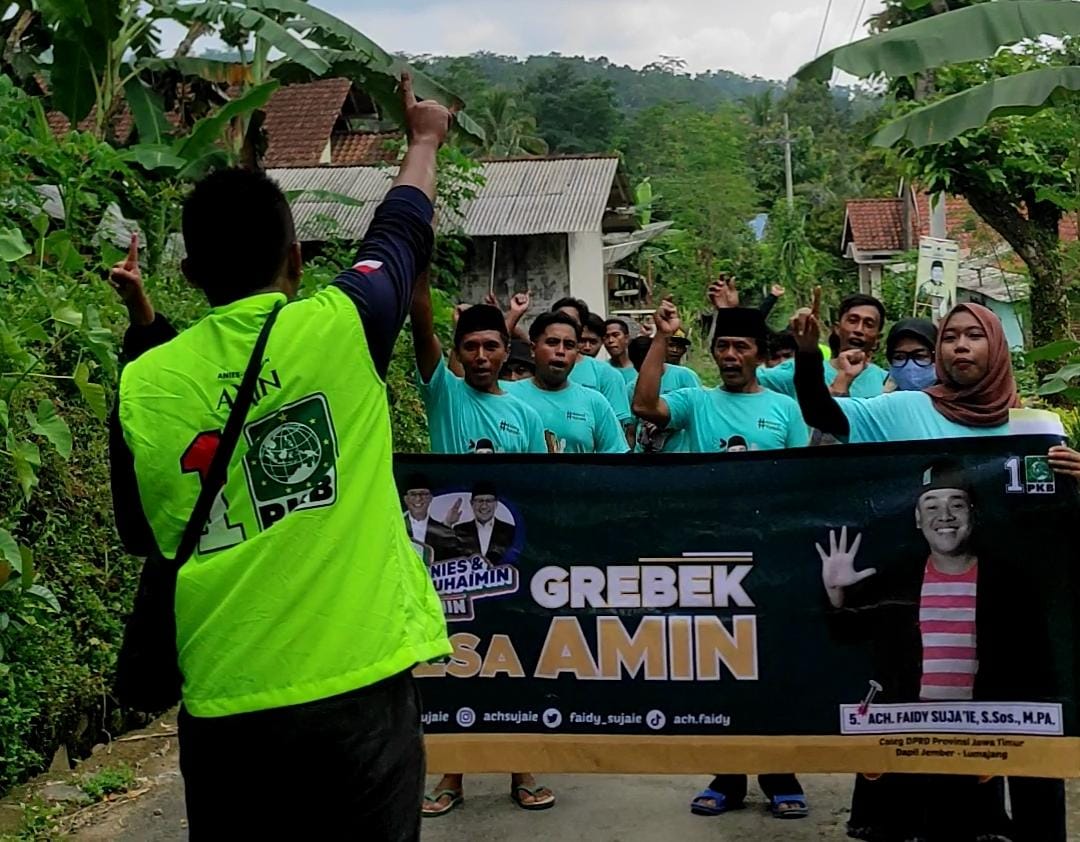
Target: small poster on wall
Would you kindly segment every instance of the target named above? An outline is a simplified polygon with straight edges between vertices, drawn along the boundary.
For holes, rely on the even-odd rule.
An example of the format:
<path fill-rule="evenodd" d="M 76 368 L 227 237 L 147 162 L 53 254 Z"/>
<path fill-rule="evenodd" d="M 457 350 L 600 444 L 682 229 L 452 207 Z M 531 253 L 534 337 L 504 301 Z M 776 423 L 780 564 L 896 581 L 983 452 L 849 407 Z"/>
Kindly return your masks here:
<path fill-rule="evenodd" d="M 914 316 L 929 319 L 935 323 L 943 319 L 956 302 L 959 264 L 959 246 L 955 241 L 922 237 L 919 244 L 919 256 L 917 268 Z"/>

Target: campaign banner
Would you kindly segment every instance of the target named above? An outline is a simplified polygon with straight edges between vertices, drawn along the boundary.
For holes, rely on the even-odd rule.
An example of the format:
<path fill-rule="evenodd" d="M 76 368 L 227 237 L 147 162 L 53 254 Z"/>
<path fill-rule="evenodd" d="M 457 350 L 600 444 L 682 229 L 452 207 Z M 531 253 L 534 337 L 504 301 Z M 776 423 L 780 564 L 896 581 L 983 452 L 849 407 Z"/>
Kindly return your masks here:
<path fill-rule="evenodd" d="M 687 772 L 926 772 L 1067 777 L 1080 775 L 1077 528 L 1080 505 L 1075 481 L 1054 476 L 1044 455 L 1061 437 L 1028 436 L 829 447 L 719 455 L 676 454 L 612 456 L 398 455 L 395 466 L 406 528 L 441 597 L 454 652 L 445 662 L 417 666 L 430 768 L 438 771 Z"/>

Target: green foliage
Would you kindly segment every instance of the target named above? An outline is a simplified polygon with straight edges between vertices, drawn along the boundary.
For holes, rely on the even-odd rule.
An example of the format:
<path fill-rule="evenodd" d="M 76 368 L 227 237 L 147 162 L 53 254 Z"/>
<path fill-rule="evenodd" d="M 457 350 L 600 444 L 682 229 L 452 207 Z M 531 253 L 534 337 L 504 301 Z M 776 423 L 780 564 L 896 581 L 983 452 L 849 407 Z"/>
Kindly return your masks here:
<path fill-rule="evenodd" d="M 109 795 L 125 792 L 131 789 L 135 781 L 135 774 L 131 767 L 123 763 L 116 766 L 106 767 L 83 779 L 79 783 L 79 787 L 95 802 L 100 801 Z"/>
<path fill-rule="evenodd" d="M 13 833 L 0 834 L 0 842 L 54 842 L 61 838 L 60 819 L 65 811 L 63 805 L 49 805 L 39 800 L 22 805 L 22 816 L 18 829 Z"/>
<path fill-rule="evenodd" d="M 523 86 L 522 94 L 538 125 L 540 133 L 552 151 L 562 153 L 599 152 L 612 150 L 621 118 L 617 108 L 613 85 L 606 80 L 586 78 L 575 73 L 570 66 L 563 64 L 549 71 L 540 71 Z"/>
<path fill-rule="evenodd" d="M 749 246 L 750 234 L 746 223 L 752 215 L 756 197 L 747 164 L 745 129 L 735 108 L 727 106 L 709 114 L 687 105 L 663 105 L 641 112 L 627 125 L 623 147 L 633 176 L 649 176 L 653 194 L 650 205 L 653 219 L 673 219 L 678 233 L 642 252 L 640 266 L 654 272 L 656 289 L 672 294 L 681 305 L 695 307 L 704 300 L 705 289 L 717 270 Z"/>
<path fill-rule="evenodd" d="M 1080 8 L 1073 3 L 1054 0 L 1010 0 L 1006 2 L 980 3 L 904 24 L 826 52 L 799 70 L 796 75 L 800 79 L 825 81 L 831 77 L 836 68 L 860 77 L 882 74 L 892 77 L 905 76 L 932 68 L 990 58 L 1002 47 L 1045 35 L 1066 36 L 1080 33 Z"/>

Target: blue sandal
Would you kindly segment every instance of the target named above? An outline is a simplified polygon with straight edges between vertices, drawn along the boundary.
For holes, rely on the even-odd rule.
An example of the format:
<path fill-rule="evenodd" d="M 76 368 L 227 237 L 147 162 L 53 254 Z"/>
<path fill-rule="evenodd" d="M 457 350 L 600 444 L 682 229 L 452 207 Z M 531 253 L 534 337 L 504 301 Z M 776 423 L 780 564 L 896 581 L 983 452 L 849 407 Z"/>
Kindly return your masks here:
<path fill-rule="evenodd" d="M 702 816 L 717 816 L 732 810 L 741 809 L 745 806 L 743 802 L 729 803 L 726 795 L 710 788 L 706 788 L 693 798 L 690 805 L 691 813 Z M 712 805 L 703 802 L 712 800 Z"/>
<path fill-rule="evenodd" d="M 771 798 L 770 811 L 775 818 L 782 819 L 797 819 L 806 817 L 809 811 L 805 795 L 775 795 Z M 784 805 L 792 805 L 784 809 L 780 809 Z"/>

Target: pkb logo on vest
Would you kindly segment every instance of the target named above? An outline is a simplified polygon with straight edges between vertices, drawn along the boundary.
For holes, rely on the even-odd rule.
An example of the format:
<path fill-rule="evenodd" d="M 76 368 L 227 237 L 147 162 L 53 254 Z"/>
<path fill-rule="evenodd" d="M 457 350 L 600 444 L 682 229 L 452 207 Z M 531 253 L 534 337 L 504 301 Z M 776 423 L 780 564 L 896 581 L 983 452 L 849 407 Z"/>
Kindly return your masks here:
<path fill-rule="evenodd" d="M 261 528 L 266 529 L 293 511 L 330 506 L 336 502 L 336 469 L 337 441 L 326 398 L 321 394 L 315 394 L 280 408 L 270 415 L 245 426 L 244 436 L 249 448 L 243 460 L 249 488 Z"/>

